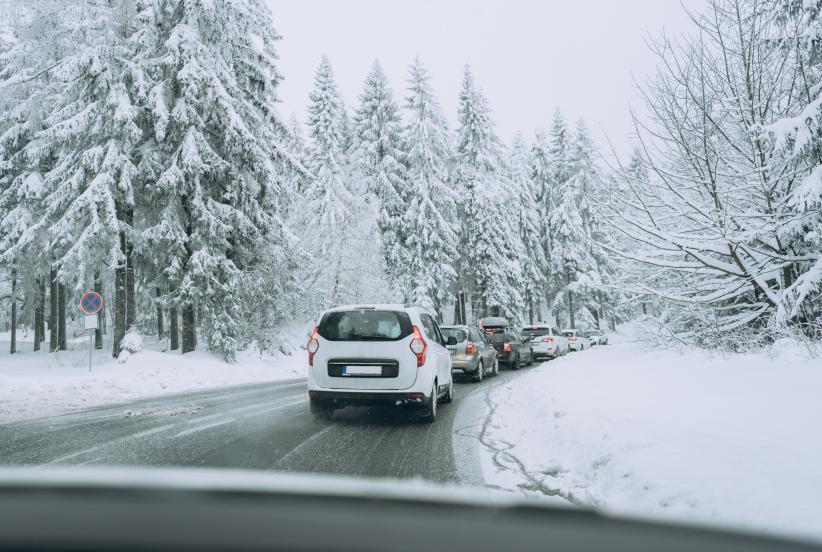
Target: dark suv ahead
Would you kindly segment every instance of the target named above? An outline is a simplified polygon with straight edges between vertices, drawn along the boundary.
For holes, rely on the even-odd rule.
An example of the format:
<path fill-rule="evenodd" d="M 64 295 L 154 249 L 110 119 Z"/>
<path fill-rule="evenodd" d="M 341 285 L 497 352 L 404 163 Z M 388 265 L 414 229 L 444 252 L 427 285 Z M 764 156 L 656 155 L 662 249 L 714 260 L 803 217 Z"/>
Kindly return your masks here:
<path fill-rule="evenodd" d="M 489 317 L 480 320 L 479 324 L 489 341 L 497 351 L 499 363 L 517 371 L 522 364 L 533 365 L 534 357 L 530 339 L 520 334 L 516 329 L 512 328 L 506 319 L 499 317 Z"/>

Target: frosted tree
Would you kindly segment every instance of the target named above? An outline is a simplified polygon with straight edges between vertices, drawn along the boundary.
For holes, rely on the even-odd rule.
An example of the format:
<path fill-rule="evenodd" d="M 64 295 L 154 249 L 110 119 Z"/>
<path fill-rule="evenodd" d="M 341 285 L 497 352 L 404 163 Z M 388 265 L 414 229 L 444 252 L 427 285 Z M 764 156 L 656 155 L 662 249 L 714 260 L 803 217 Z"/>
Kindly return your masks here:
<path fill-rule="evenodd" d="M 400 223 L 407 235 L 394 257 L 396 263 L 405 266 L 404 272 L 410 280 L 404 285 L 411 301 L 433 307 L 440 315 L 456 276 L 454 265 L 458 257 L 458 236 L 455 228 L 456 218 L 455 196 L 448 184 L 448 174 L 451 155 L 450 137 L 446 120 L 438 101 L 431 88 L 428 72 L 417 58 L 410 67 L 405 102 L 407 124 L 404 130 L 404 141 L 407 147 L 408 187 L 402 199 L 408 210 L 401 216 Z"/>
<path fill-rule="evenodd" d="M 359 99 L 361 103 L 355 114 L 353 129 L 353 143 L 350 153 L 351 166 L 356 179 L 362 181 L 367 193 L 379 201 L 374 207 L 378 213 L 377 223 L 381 239 L 383 256 L 389 281 L 396 287 L 400 287 L 400 279 L 407 270 L 397 253 L 405 241 L 403 218 L 407 205 L 401 194 L 406 187 L 406 176 L 403 161 L 402 129 L 399 109 L 379 62 L 375 61 L 366 79 Z"/>
<path fill-rule="evenodd" d="M 533 178 L 529 148 L 522 136 L 519 132 L 515 137 L 511 150 L 510 171 L 510 178 L 512 185 L 511 214 L 517 222 L 519 236 L 524 252 L 522 263 L 523 292 L 530 323 L 534 323 L 539 316 L 539 306 L 544 295 L 547 266 L 544 249 L 544 237 L 540 205 L 537 199 L 538 195 L 537 182 Z"/>
<path fill-rule="evenodd" d="M 822 333 L 817 321 L 815 328 L 811 328 L 822 312 L 822 242 L 822 135 L 822 94 L 817 87 L 822 77 L 822 48 L 818 39 L 822 26 L 822 2 L 818 0 L 800 2 L 796 0 L 773 0 L 772 6 L 778 27 L 781 31 L 781 53 L 796 64 L 801 71 L 801 89 L 806 91 L 796 98 L 796 104 L 789 115 L 780 119 L 769 128 L 777 141 L 777 149 L 802 161 L 806 169 L 788 196 L 789 207 L 803 217 L 788 248 L 793 257 L 791 264 L 782 268 L 782 278 L 785 289 L 776 317 L 778 323 L 795 322 L 807 326 L 809 331 Z"/>
<path fill-rule="evenodd" d="M 308 123 L 311 140 L 308 156 L 308 164 L 312 177 L 306 195 L 309 205 L 307 211 L 309 232 L 303 238 L 304 248 L 316 255 L 315 272 L 306 279 L 321 292 L 323 305 L 359 300 L 363 295 L 377 296 L 376 286 L 384 280 L 374 266 L 381 266 L 376 225 L 378 215 L 377 202 L 367 200 L 368 192 L 363 182 L 353 177 L 351 167 L 343 149 L 344 140 L 342 119 L 344 108 L 337 89 L 330 61 L 324 55 L 316 72 L 310 99 Z"/>
<path fill-rule="evenodd" d="M 287 247 L 277 210 L 283 184 L 287 152 L 275 106 L 278 100 L 276 90 L 281 78 L 276 66 L 277 55 L 273 45 L 279 38 L 273 28 L 269 12 L 262 2 L 255 0 L 200 2 L 196 0 L 167 0 L 154 5 L 153 20 L 146 33 L 155 33 L 147 105 L 154 147 L 139 168 L 146 187 L 146 199 L 163 208 L 147 221 L 142 237 L 163 255 L 158 259 L 170 288 L 164 301 L 182 310 L 182 348 L 184 353 L 196 347 L 196 313 L 210 349 L 221 352 L 230 360 L 242 343 L 237 333 L 243 319 L 239 297 L 244 275 L 259 260 L 258 249 L 261 240 Z"/>
<path fill-rule="evenodd" d="M 130 28 L 119 24 L 124 19 L 142 17 L 130 2 L 113 2 L 107 5 L 64 6 L 62 10 L 44 12 L 51 27 L 43 28 L 38 16 L 34 34 L 23 38 L 21 59 L 12 55 L 10 65 L 20 64 L 16 77 L 21 84 L 44 76 L 49 84 L 38 83 L 43 90 L 19 105 L 16 144 L 20 147 L 16 156 L 19 170 L 16 195 L 20 200 L 15 217 L 27 223 L 25 231 L 5 234 L 16 242 L 5 250 L 8 255 L 34 249 L 39 256 L 44 248 L 51 251 L 53 267 L 51 296 L 58 295 L 58 348 L 65 348 L 64 316 L 65 282 L 74 281 L 78 287 L 97 279 L 95 273 L 109 265 L 126 266 L 130 251 L 124 244 L 130 225 L 129 215 L 133 201 L 132 178 L 135 171 L 131 153 L 142 133 L 135 123 L 137 111 L 132 102 L 133 95 L 144 93 L 141 69 L 128 61 L 136 54 Z M 121 338 L 125 326 L 123 322 L 115 328 Z M 31 60 L 28 51 L 39 57 Z M 119 345 L 115 335 L 115 351 Z"/>
<path fill-rule="evenodd" d="M 650 178 L 644 184 L 622 177 L 629 192 L 618 197 L 609 217 L 636 246 L 618 250 L 619 255 L 644 264 L 666 283 L 660 288 L 647 287 L 644 291 L 675 307 L 666 323 L 672 332 L 707 345 L 740 344 L 739 333 L 813 319 L 818 298 L 814 268 L 819 266 L 818 236 L 809 225 L 814 208 L 813 190 L 819 183 L 809 162 L 816 156 L 814 147 L 796 149 L 801 144 L 811 145 L 816 132 L 807 132 L 807 123 L 816 124 L 801 108 L 815 101 L 807 94 L 817 85 L 792 49 L 780 47 L 781 31 L 773 25 L 773 13 L 749 1 L 729 3 L 712 2 L 694 17 L 694 37 L 674 44 L 663 37 L 655 50 L 661 57 L 659 74 L 641 90 L 651 119 L 637 126 L 639 143 Z M 779 147 L 778 135 L 785 135 L 787 148 Z"/>
<path fill-rule="evenodd" d="M 457 138 L 455 149 L 455 164 L 452 179 L 459 195 L 461 271 L 464 276 L 463 285 L 474 293 L 474 314 L 499 313 L 520 320 L 524 309 L 522 263 L 525 253 L 514 222 L 508 215 L 506 203 L 510 198 L 511 186 L 503 160 L 502 146 L 496 134 L 486 99 L 476 85 L 470 68 L 466 66 L 459 101 Z"/>

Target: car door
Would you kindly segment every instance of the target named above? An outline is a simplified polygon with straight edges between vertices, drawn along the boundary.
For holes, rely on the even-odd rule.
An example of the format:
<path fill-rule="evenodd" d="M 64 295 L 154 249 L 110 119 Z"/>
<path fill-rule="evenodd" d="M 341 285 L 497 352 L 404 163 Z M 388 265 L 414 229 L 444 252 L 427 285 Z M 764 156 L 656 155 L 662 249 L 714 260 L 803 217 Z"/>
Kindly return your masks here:
<path fill-rule="evenodd" d="M 471 341 L 477 345 L 480 355 L 486 370 L 490 370 L 492 368 L 496 354 L 496 351 L 479 331 L 472 329 L 469 334 Z"/>
<path fill-rule="evenodd" d="M 438 382 L 440 386 L 446 385 L 450 381 L 451 375 L 451 358 L 450 351 L 446 348 L 444 339 L 440 330 L 434 318 L 426 314 L 421 314 L 421 320 L 423 324 L 423 330 L 428 340 L 430 351 L 433 355 L 435 359 Z"/>

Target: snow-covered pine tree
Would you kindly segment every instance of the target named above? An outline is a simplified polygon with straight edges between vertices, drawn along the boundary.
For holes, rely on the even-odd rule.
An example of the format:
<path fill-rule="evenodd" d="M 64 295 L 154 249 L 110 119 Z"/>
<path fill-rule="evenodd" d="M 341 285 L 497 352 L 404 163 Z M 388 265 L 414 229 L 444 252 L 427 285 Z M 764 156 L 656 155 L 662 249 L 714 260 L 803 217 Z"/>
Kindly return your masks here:
<path fill-rule="evenodd" d="M 15 193 L 19 199 L 17 221 L 26 219 L 25 231 L 3 234 L 14 241 L 5 254 L 16 255 L 29 250 L 42 259 L 42 250 L 51 251 L 57 285 L 52 287 L 52 297 L 70 283 L 73 290 L 92 280 L 94 272 L 109 262 L 122 262 L 125 256 L 121 242 L 129 224 L 125 216 L 133 199 L 131 150 L 139 139 L 140 132 L 133 121 L 137 116 L 129 96 L 143 84 L 140 70 L 127 61 L 132 57 L 131 27 L 120 23 L 135 16 L 133 2 L 59 7 L 39 2 L 34 10 L 33 32 L 22 39 L 22 58 L 16 59 L 12 52 L 12 65 L 19 64 L 15 78 L 24 85 L 31 80 L 43 80 L 32 87 L 33 95 L 18 105 L 16 142 L 19 148 L 17 158 L 19 174 Z M 58 341 L 62 349 L 66 325 L 61 319 L 57 328 L 63 335 Z M 37 8 L 42 8 L 48 26 L 44 27 Z M 45 270 L 36 271 L 38 280 L 45 280 Z"/>
<path fill-rule="evenodd" d="M 778 147 L 804 162 L 806 168 L 798 184 L 791 191 L 789 202 L 790 208 L 801 215 L 802 221 L 786 248 L 793 257 L 791 264 L 782 268 L 782 278 L 785 289 L 776 317 L 778 324 L 799 323 L 810 333 L 822 334 L 822 259 L 822 197 L 822 91 L 818 88 L 822 77 L 822 45 L 818 39 L 822 30 L 822 0 L 773 0 L 772 7 L 776 21 L 781 31 L 783 54 L 801 69 L 802 81 L 800 88 L 809 92 L 799 95 L 791 113 L 773 125 L 770 130 L 776 138 Z"/>
<path fill-rule="evenodd" d="M 376 228 L 377 211 L 375 201 L 367 201 L 367 191 L 362 183 L 352 177 L 351 168 L 343 148 L 344 137 L 342 120 L 344 108 L 338 92 L 330 62 L 324 55 L 315 75 L 314 86 L 310 96 L 308 123 L 311 140 L 308 156 L 308 164 L 312 177 L 306 195 L 309 204 L 302 245 L 315 257 L 315 273 L 306 279 L 324 293 L 322 305 L 335 304 L 344 300 L 351 301 L 376 293 L 374 283 L 383 281 L 380 272 L 373 269 L 381 265 Z"/>
<path fill-rule="evenodd" d="M 448 174 L 451 157 L 451 141 L 446 120 L 438 101 L 431 88 L 428 72 L 417 57 L 410 68 L 405 103 L 407 124 L 404 130 L 404 141 L 407 147 L 408 187 L 402 198 L 408 209 L 401 218 L 401 224 L 406 230 L 406 238 L 391 255 L 397 265 L 404 265 L 408 281 L 402 286 L 411 294 L 405 298 L 432 307 L 440 314 L 450 294 L 450 288 L 456 278 L 454 264 L 458 257 L 458 236 L 456 232 L 456 206 L 454 194 L 448 185 Z"/>
<path fill-rule="evenodd" d="M 163 209 L 147 220 L 143 237 L 162 251 L 163 273 L 170 285 L 165 302 L 182 310 L 182 348 L 185 353 L 196 347 L 196 312 L 210 348 L 230 359 L 243 344 L 239 333 L 244 317 L 240 301 L 244 273 L 259 261 L 258 248 L 262 241 L 287 247 L 277 209 L 283 186 L 286 148 L 281 139 L 283 126 L 276 113 L 277 87 L 281 79 L 274 45 L 279 38 L 272 25 L 270 13 L 261 0 L 216 0 L 206 3 L 195 0 L 164 0 L 152 3 L 154 19 L 144 32 L 156 34 L 150 74 L 152 85 L 147 99 L 154 149 L 144 165 L 148 198 Z"/>
<path fill-rule="evenodd" d="M 545 241 L 538 197 L 537 183 L 534 179 L 530 161 L 529 149 L 521 133 L 517 133 L 512 144 L 510 160 L 510 178 L 512 185 L 511 213 L 517 220 L 519 235 L 524 251 L 522 262 L 523 291 L 529 322 L 534 324 L 540 317 L 540 306 L 544 296 L 545 284 L 545 275 L 548 269 L 543 246 Z"/>
<path fill-rule="evenodd" d="M 511 220 L 507 202 L 511 197 L 511 186 L 503 160 L 502 146 L 496 134 L 486 99 L 476 85 L 470 67 L 466 66 L 459 99 L 457 139 L 455 149 L 455 165 L 452 180 L 459 195 L 461 274 L 465 276 L 461 284 L 473 292 L 474 318 L 496 312 L 517 321 L 521 320 L 524 308 L 522 268 L 522 260 L 525 255 L 515 222 Z"/>
<path fill-rule="evenodd" d="M 589 320 L 592 315 L 581 310 L 580 306 L 587 306 L 595 294 L 602 291 L 602 281 L 594 251 L 594 244 L 592 240 L 592 216 L 586 195 L 592 192 L 597 176 L 594 161 L 594 151 L 584 123 L 580 121 L 568 148 L 567 179 L 559 188 L 559 196 L 552 218 L 553 237 L 556 246 L 552 256 L 552 270 L 559 279 L 560 286 L 554 299 L 555 306 L 564 299 L 568 315 L 569 327 L 575 327 L 583 312 Z"/>
<path fill-rule="evenodd" d="M 403 161 L 402 129 L 399 109 L 379 61 L 375 61 L 366 79 L 359 99 L 360 105 L 355 114 L 353 128 L 353 142 L 349 155 L 353 173 L 356 179 L 361 180 L 369 196 L 376 197 L 379 203 L 373 207 L 379 212 L 377 221 L 388 281 L 397 289 L 401 289 L 401 280 L 407 269 L 395 254 L 405 241 L 403 218 L 407 205 L 401 194 L 406 188 L 406 176 Z"/>
<path fill-rule="evenodd" d="M 560 210 L 560 204 L 563 200 L 564 189 L 569 177 L 570 152 L 569 133 L 566 122 L 559 108 L 555 108 L 552 118 L 547 141 L 542 147 L 547 147 L 547 170 L 543 174 L 543 197 L 541 202 L 544 211 L 545 235 L 544 247 L 552 268 L 548 273 L 546 279 L 546 297 L 549 301 L 549 306 L 554 315 L 557 326 L 563 326 L 562 318 L 565 310 L 565 304 L 561 290 L 564 286 L 566 278 L 557 268 L 559 261 L 554 257 L 562 252 L 563 245 L 560 240 L 562 236 L 556 232 L 556 215 Z"/>

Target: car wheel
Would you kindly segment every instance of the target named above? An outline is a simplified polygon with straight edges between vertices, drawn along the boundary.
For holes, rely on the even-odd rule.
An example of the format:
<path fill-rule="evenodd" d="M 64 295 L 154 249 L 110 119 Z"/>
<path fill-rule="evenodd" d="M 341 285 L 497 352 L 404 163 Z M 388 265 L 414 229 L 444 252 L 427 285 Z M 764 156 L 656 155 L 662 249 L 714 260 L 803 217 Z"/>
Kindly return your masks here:
<path fill-rule="evenodd" d="M 454 398 L 455 392 L 454 382 L 452 377 L 449 383 L 448 389 L 446 394 L 442 401 L 444 403 L 449 403 L 453 402 Z"/>
<path fill-rule="evenodd" d="M 497 376 L 499 373 L 499 363 L 498 358 L 495 358 L 492 372 L 491 376 Z"/>
<path fill-rule="evenodd" d="M 316 401 L 310 401 L 310 410 L 315 419 L 320 420 L 328 420 L 332 418 L 334 409 L 333 408 L 323 404 Z"/>
<path fill-rule="evenodd" d="M 512 364 L 512 370 L 519 370 L 520 368 L 520 358 L 521 357 L 517 356 Z"/>
<path fill-rule="evenodd" d="M 474 378 L 474 382 L 479 383 L 481 383 L 483 379 L 484 375 L 484 364 L 482 360 L 480 360 L 478 366 L 477 370 L 476 375 Z"/>
<path fill-rule="evenodd" d="M 420 417 L 423 422 L 427 423 L 432 423 L 436 420 L 437 412 L 437 397 L 438 393 L 437 382 L 435 381 L 431 392 L 431 396 L 430 403 L 423 409 L 423 413 Z"/>

